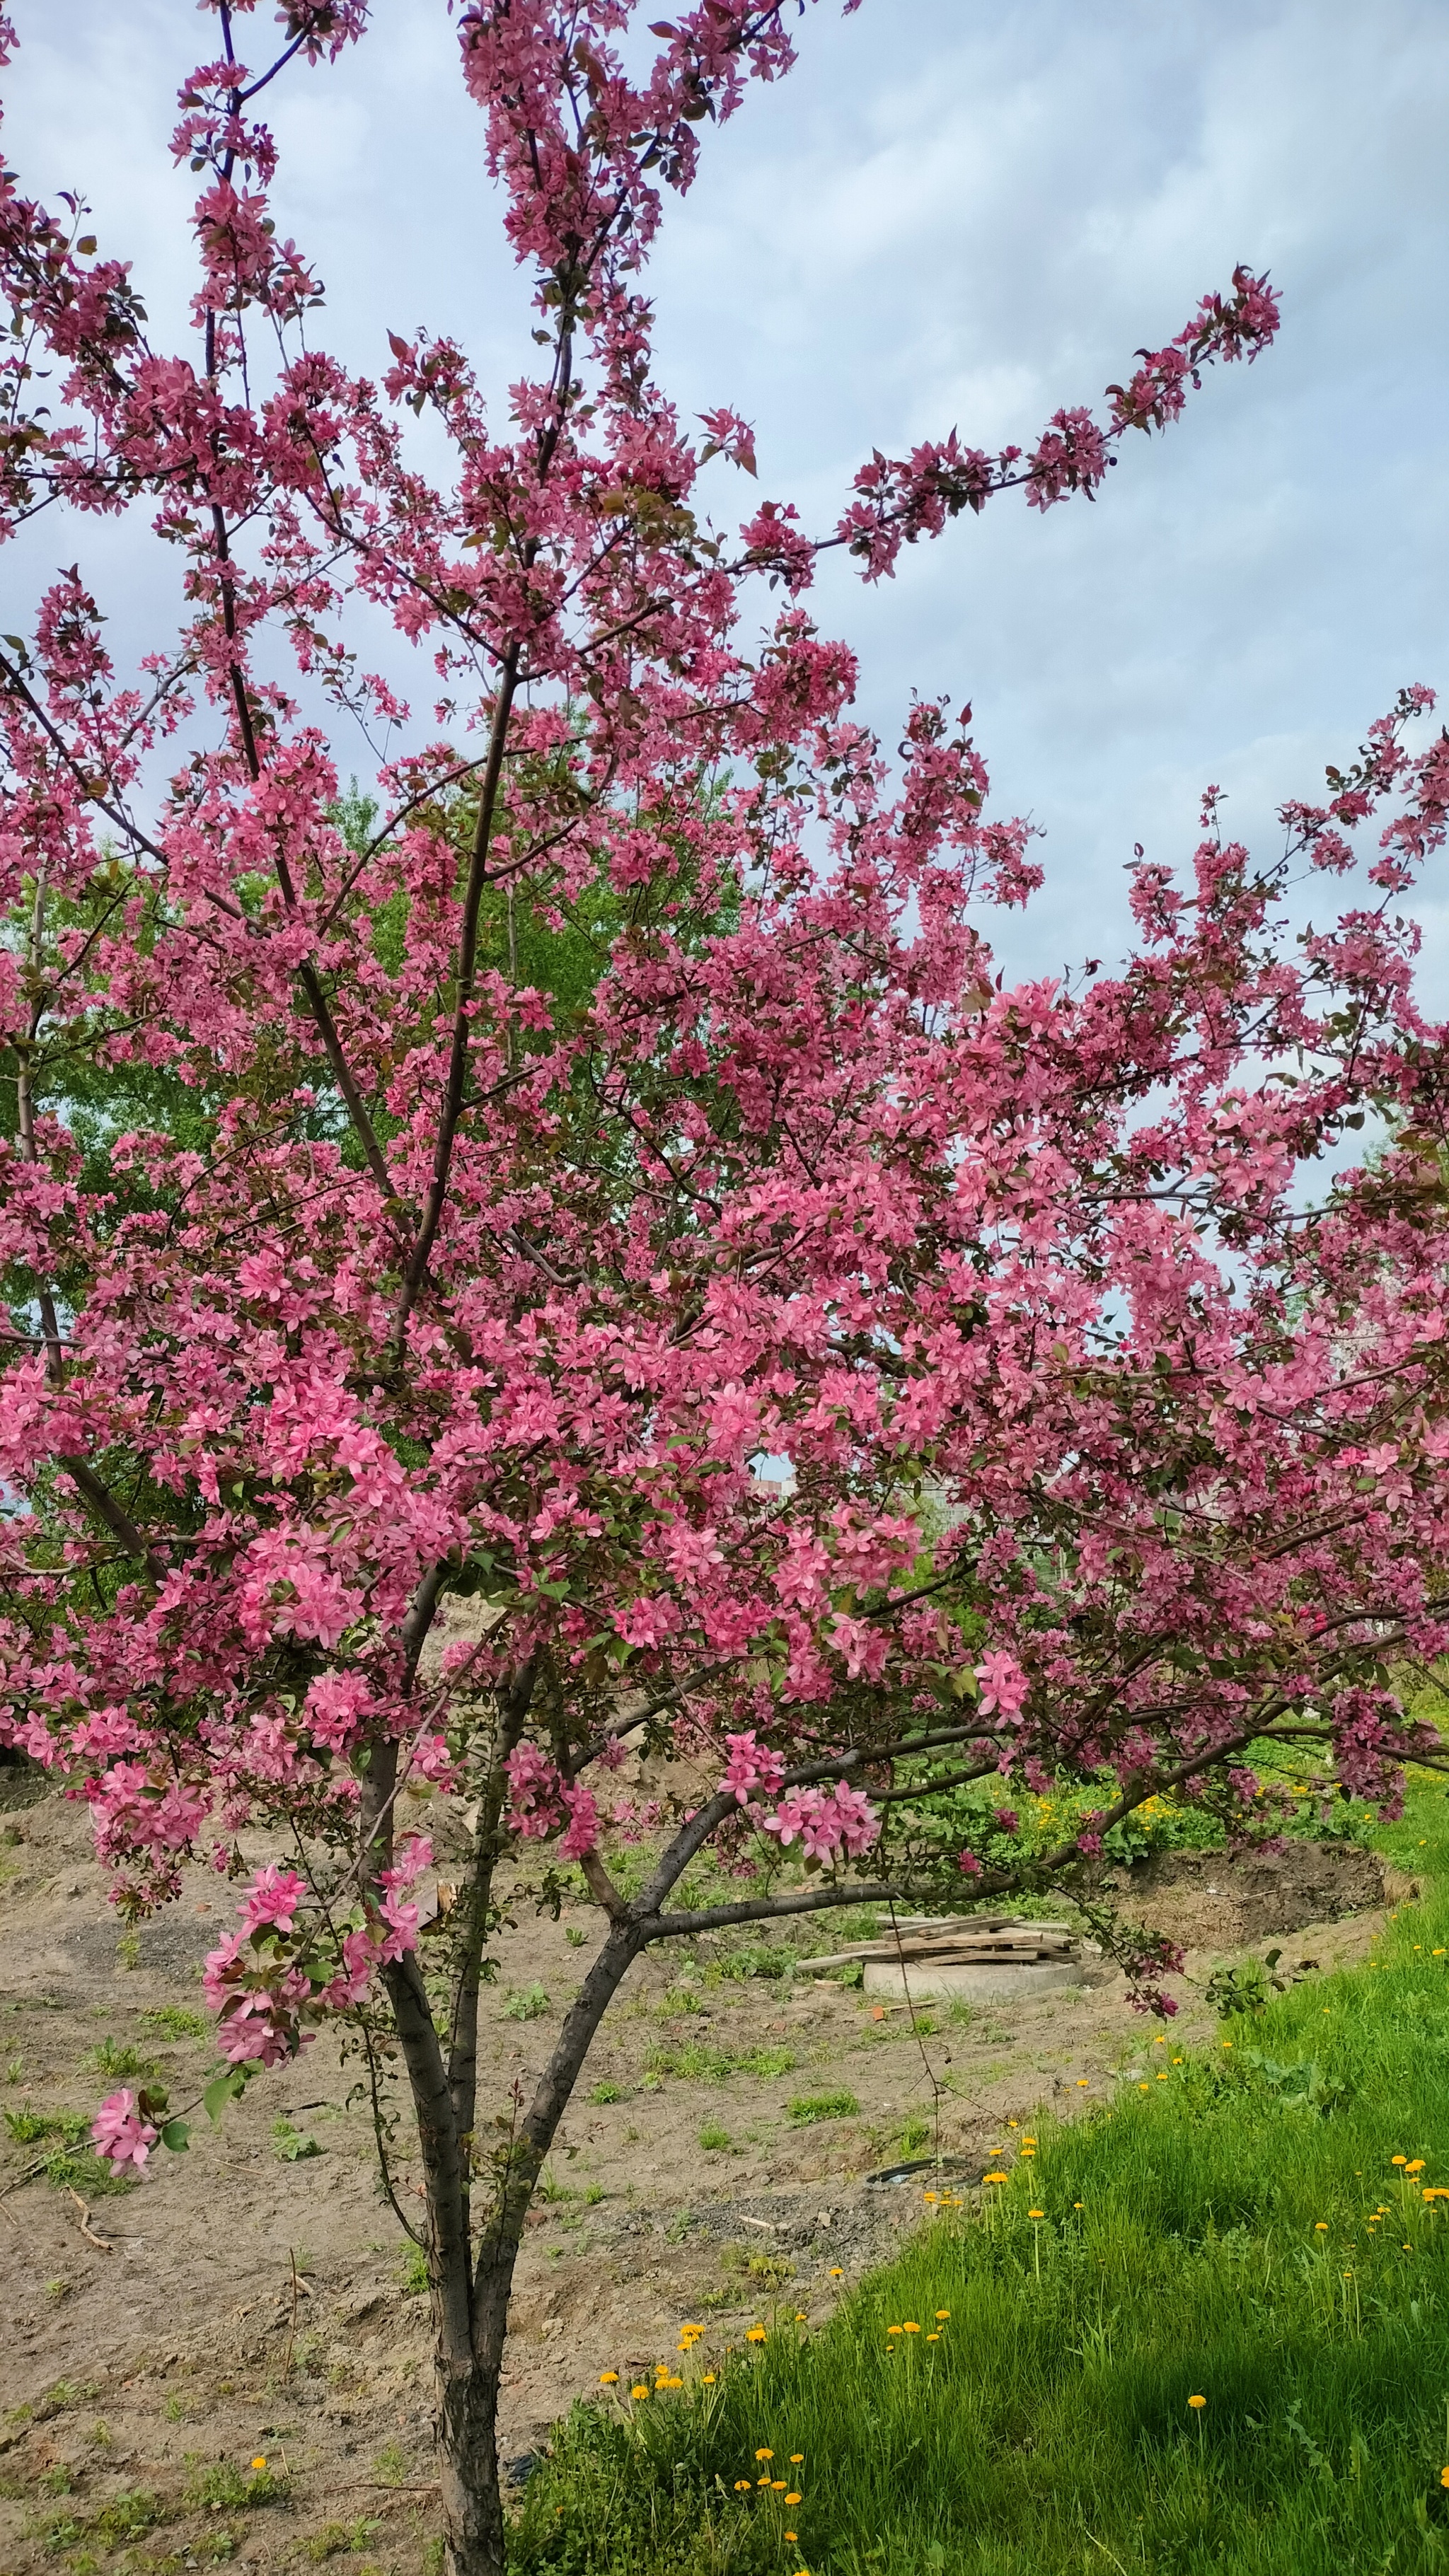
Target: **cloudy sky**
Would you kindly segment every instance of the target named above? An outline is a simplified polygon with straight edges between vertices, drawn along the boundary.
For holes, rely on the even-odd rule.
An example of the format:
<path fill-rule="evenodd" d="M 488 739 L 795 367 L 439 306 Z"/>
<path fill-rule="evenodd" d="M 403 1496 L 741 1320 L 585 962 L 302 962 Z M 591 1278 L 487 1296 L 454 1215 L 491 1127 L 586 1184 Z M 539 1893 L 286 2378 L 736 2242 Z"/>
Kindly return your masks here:
<path fill-rule="evenodd" d="M 802 21 L 798 69 L 706 142 L 697 187 L 669 216 L 652 274 L 664 375 L 687 414 L 726 401 L 757 423 L 761 487 L 828 525 L 863 454 L 958 428 L 974 444 L 1030 439 L 1060 401 L 1095 400 L 1141 345 L 1167 339 L 1240 259 L 1270 269 L 1285 301 L 1280 342 L 1256 366 L 1217 372 L 1164 440 L 1135 441 L 1095 507 L 1070 502 L 1042 519 L 1011 498 L 906 557 L 897 580 L 873 592 L 834 566 L 817 597 L 822 618 L 859 650 L 866 712 L 893 738 L 913 686 L 971 699 L 1000 800 L 1042 826 L 1046 890 L 997 943 L 1014 969 L 1049 972 L 1087 950 L 1110 960 L 1126 937 L 1122 868 L 1136 839 L 1162 859 L 1190 851 L 1200 786 L 1221 783 L 1235 824 L 1270 847 L 1275 804 L 1316 787 L 1409 678 L 1449 691 L 1449 292 L 1449 10 L 1432 0 L 1017 0 L 989 11 L 964 0 L 869 0 L 847 20 L 826 0 Z M 386 330 L 424 323 L 464 335 L 501 391 L 527 358 L 525 298 L 507 263 L 443 0 L 378 0 L 376 33 L 335 71 L 293 72 L 273 95 L 283 158 L 277 210 L 327 280 L 331 339 L 353 363 L 381 372 Z M 7 153 L 35 192 L 83 187 L 106 249 L 132 258 L 160 340 L 176 340 L 186 293 L 185 178 L 165 151 L 178 78 L 209 42 L 187 0 L 17 0 L 22 47 L 7 84 Z M 98 532 L 84 538 L 118 641 L 142 642 L 155 577 L 125 534 Z M 1449 911 L 1441 879 L 1421 902 L 1430 988 L 1449 1009 Z M 6 626 L 24 615 L 16 584 L 50 566 L 44 554 L 4 564 Z M 731 515 L 744 488 L 718 466 L 715 507 Z M 363 747 L 337 743 L 341 767 L 364 766 Z"/>

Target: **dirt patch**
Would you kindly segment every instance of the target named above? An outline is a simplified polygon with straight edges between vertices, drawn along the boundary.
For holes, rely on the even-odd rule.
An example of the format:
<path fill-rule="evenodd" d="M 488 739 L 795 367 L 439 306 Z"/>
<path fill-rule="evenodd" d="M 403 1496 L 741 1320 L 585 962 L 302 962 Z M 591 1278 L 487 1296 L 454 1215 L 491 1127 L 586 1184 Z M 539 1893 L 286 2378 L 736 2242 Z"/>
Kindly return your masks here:
<path fill-rule="evenodd" d="M 1241 1950 L 1268 1939 L 1376 1909 L 1385 1903 L 1384 1869 L 1376 1854 L 1350 1844 L 1289 1840 L 1282 1850 L 1235 1854 L 1188 1851 L 1157 1856 L 1118 1878 L 1116 1892 L 1122 1911 L 1188 1949 Z"/>
<path fill-rule="evenodd" d="M 149 2519 L 135 2564 L 176 2572 L 229 2555 L 237 2570 L 291 2576 L 345 2544 L 394 2576 L 420 2576 L 435 2521 L 427 2300 L 410 2290 L 407 2241 L 377 2192 L 369 2119 L 334 2043 L 322 2037 L 294 2065 L 258 2082 L 217 2130 L 198 2114 L 188 2155 L 160 2161 L 131 2193 L 91 2201 L 93 2242 L 68 2191 L 36 2177 L 0 2204 L 0 2568 L 24 2576 L 111 2547 L 106 2531 Z M 1046 2107 L 1067 2118 L 1161 2063 L 1154 2027 L 1126 2010 L 1120 1976 L 1010 2004 L 931 2008 L 914 2035 L 907 2014 L 828 1980 L 725 1979 L 703 1949 L 692 1977 L 678 1955 L 651 1954 L 632 1971 L 585 2073 L 528 2228 L 512 2309 L 501 2422 L 505 2456 L 521 2468 L 574 2397 L 597 2388 L 600 2373 L 673 2360 L 683 2320 L 705 2326 L 699 2368 L 772 2320 L 816 2322 L 926 2214 L 919 2179 L 881 2190 L 866 2178 L 939 2142 L 965 2187 Z M 213 2062 L 198 2012 L 198 1962 L 231 1915 L 229 1894 L 206 1873 L 189 1874 L 180 1904 L 129 1946 L 107 1905 L 84 1814 L 49 1794 L 0 1824 L 0 2107 L 88 2112 L 117 2079 L 100 2061 L 128 2047 L 155 2067 L 180 2108 Z M 1189 1948 L 1174 2045 L 1214 2030 L 1201 1989 L 1217 1960 L 1255 1940 L 1298 1930 L 1325 1971 L 1360 1956 L 1377 1925 L 1378 1864 L 1342 1847 L 1293 1846 L 1285 1864 L 1179 1856 L 1151 1886 L 1135 1873 L 1122 1910 L 1149 1912 Z M 531 2083 L 597 1945 L 597 1917 L 581 1908 L 555 1923 L 521 1907 L 484 2005 L 482 2051 L 492 2101 Z M 0 2137 L 0 2190 L 18 2183 L 37 2148 Z M 283 2481 L 271 2497 L 248 2488 L 255 2457 Z M 398 2180 L 404 2209 L 417 2208 L 417 2176 L 404 2157 Z"/>

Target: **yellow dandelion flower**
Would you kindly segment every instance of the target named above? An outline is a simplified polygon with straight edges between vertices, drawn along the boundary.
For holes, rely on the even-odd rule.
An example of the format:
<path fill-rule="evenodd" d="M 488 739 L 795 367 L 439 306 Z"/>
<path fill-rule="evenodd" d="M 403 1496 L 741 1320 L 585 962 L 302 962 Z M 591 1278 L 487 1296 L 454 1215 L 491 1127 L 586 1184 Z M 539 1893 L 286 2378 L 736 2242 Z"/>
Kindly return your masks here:
<path fill-rule="evenodd" d="M 747 2478 L 743 2478 L 734 2482 L 734 2491 L 739 2492 L 745 2492 L 752 2491 L 752 2482 Z"/>
<path fill-rule="evenodd" d="M 1086 2078 L 1076 2079 L 1078 2089 L 1089 2089 L 1089 2079 Z"/>
<path fill-rule="evenodd" d="M 943 2323 L 949 2319 L 951 2312 L 946 2310 L 939 2310 L 935 2312 L 936 2321 Z"/>
<path fill-rule="evenodd" d="M 716 2374 L 712 2372 L 708 2372 L 702 2375 L 701 2384 L 707 2386 L 716 2384 Z"/>
<path fill-rule="evenodd" d="M 1328 2222 L 1317 2222 L 1315 2226 L 1315 2232 L 1328 2232 Z"/>
<path fill-rule="evenodd" d="M 830 2267 L 829 2277 L 837 2279 L 843 2277 L 843 2266 Z"/>
<path fill-rule="evenodd" d="M 927 2344 L 933 2344 L 939 2341 L 941 2338 L 939 2330 L 927 2334 L 926 2338 Z"/>
<path fill-rule="evenodd" d="M 803 2465 L 805 2455 L 801 2454 L 791 2454 L 789 2457 L 789 2464 L 793 2466 Z"/>
<path fill-rule="evenodd" d="M 1190 2408 L 1197 2410 L 1205 2408 L 1207 2401 L 1204 2395 L 1198 2394 L 1189 2395 L 1187 2402 Z"/>
<path fill-rule="evenodd" d="M 770 2481 L 772 2491 L 777 2491 L 783 2494 L 785 2492 L 787 2483 L 783 2478 Z"/>
<path fill-rule="evenodd" d="M 1039 2220 L 1044 2218 L 1046 2214 L 1043 2209 L 1034 2208 L 1029 2210 L 1028 2214 L 1030 2219 L 1035 2220 Z"/>
<path fill-rule="evenodd" d="M 1140 2083 L 1138 2088 L 1144 2091 L 1148 2091 L 1150 2088 L 1145 2080 Z"/>
<path fill-rule="evenodd" d="M 798 2491 L 787 2492 L 785 2499 L 787 2506 L 793 2507 L 802 2500 L 802 2494 Z"/>
<path fill-rule="evenodd" d="M 767 2334 L 763 2326 L 757 2323 L 747 2330 L 745 2340 L 752 2344 L 763 2344 L 767 2339 Z"/>
<path fill-rule="evenodd" d="M 619 2376 L 618 2371 L 608 2370 L 599 2375 L 600 2384 L 609 2386 L 618 2384 Z"/>
<path fill-rule="evenodd" d="M 1008 2178 L 1004 2171 L 990 2171 L 983 2176 L 983 2183 L 990 2184 L 1004 2183 Z"/>
<path fill-rule="evenodd" d="M 1411 2176 L 1423 2171 L 1426 2159 L 1415 2159 L 1409 2161 L 1405 2167 L 1405 2172 Z"/>
<path fill-rule="evenodd" d="M 630 2393 L 631 2399 L 638 2400 L 643 2400 L 648 2398 L 651 2392 L 647 2384 L 639 2383 L 632 2387 Z"/>
<path fill-rule="evenodd" d="M 1407 2160 L 1405 2156 L 1400 2153 L 1392 2157 L 1391 2162 L 1395 2167 L 1401 2168 L 1406 2166 Z"/>
<path fill-rule="evenodd" d="M 757 2462 L 772 2461 L 774 2457 L 773 2450 L 769 2448 L 758 2448 L 755 2454 Z"/>
<path fill-rule="evenodd" d="M 1440 2482 L 1443 2487 L 1449 2488 L 1449 2466 L 1447 2466 L 1440 2472 Z"/>
<path fill-rule="evenodd" d="M 787 2541 L 793 2543 L 797 2541 L 798 2535 L 792 2531 L 786 2531 L 782 2537 Z"/>
<path fill-rule="evenodd" d="M 265 2455 L 257 2455 L 250 2461 L 250 2466 L 253 2471 L 265 2470 L 267 2463 Z"/>

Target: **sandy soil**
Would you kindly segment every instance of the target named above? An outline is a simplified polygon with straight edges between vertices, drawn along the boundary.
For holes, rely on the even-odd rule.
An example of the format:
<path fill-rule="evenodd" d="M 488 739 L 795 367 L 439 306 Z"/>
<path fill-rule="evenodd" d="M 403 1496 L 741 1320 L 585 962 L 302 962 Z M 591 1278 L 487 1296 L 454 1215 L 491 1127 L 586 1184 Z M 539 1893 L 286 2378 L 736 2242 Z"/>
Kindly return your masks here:
<path fill-rule="evenodd" d="M 407 2288 L 406 2241 L 377 2189 L 369 2119 L 348 2097 L 357 2072 L 323 2039 L 212 2127 L 198 2115 L 189 2154 L 159 2161 L 132 2192 L 85 2201 L 26 2170 L 43 2150 L 6 2140 L 0 2154 L 0 2559 L 5 2576 L 64 2562 L 73 2576 L 94 2576 L 119 2552 L 148 2576 L 170 2576 L 230 2559 L 241 2569 L 299 2570 L 334 2555 L 352 2572 L 424 2570 L 433 2527 L 427 2301 Z M 924 2215 L 919 2178 L 882 2188 L 865 2177 L 921 2147 L 906 2124 L 939 2117 L 941 2146 L 970 2185 L 1002 2142 L 1046 2107 L 1066 2117 L 1153 2069 L 1156 2029 L 1125 2009 L 1121 1978 L 955 2018 L 936 2006 L 929 2032 L 832 1981 L 676 1984 L 679 1963 L 654 1953 L 634 1970 L 590 2063 L 530 2225 L 511 2313 L 502 2449 L 519 2476 L 557 2416 L 607 2368 L 633 2372 L 673 2353 L 682 2319 L 706 2324 L 699 2366 L 776 2313 L 822 2320 L 838 2295 Z M 227 1891 L 201 1876 L 125 1960 L 80 1812 L 50 1795 L 0 1818 L 0 2107 L 87 2110 L 116 2082 L 93 2063 L 105 2043 L 145 2051 L 181 2106 L 213 2059 L 204 2038 L 170 2033 L 147 2014 L 197 2007 L 199 1962 L 231 1911 Z M 1280 1862 L 1188 1855 L 1153 1869 L 1129 1909 L 1190 1947 L 1175 2038 L 1210 2029 L 1201 1986 L 1213 1963 L 1276 1934 L 1323 1972 L 1363 1953 L 1384 1897 L 1376 1863 L 1357 1852 L 1293 1845 Z M 597 1919 L 583 1912 L 506 1934 L 483 2042 L 496 2099 L 531 2076 L 589 1959 Z M 683 2067 L 761 2050 L 784 2052 L 777 2074 L 650 2072 L 660 2051 Z M 859 2115 L 798 2125 L 790 2101 L 845 2089 Z M 285 2159 L 279 2119 L 319 2151 Z M 548 2004 L 523 2020 L 507 2008 L 536 1986 Z"/>

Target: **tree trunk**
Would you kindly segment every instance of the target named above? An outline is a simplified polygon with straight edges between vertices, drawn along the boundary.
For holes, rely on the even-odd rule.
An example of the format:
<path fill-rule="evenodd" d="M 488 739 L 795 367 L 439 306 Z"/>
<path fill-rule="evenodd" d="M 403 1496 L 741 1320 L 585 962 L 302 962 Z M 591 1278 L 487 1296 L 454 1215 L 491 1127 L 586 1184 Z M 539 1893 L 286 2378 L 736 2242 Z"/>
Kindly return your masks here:
<path fill-rule="evenodd" d="M 504 2520 L 498 2468 L 496 2422 L 500 2370 L 496 2361 L 489 2367 L 479 2360 L 450 2365 L 440 2352 L 436 2366 L 438 2454 L 447 2576 L 505 2576 Z"/>
<path fill-rule="evenodd" d="M 436 2436 L 440 2471 L 447 2576 L 505 2576 L 505 2525 L 498 2470 L 496 2422 L 510 2294 L 526 2216 L 541 2169 L 602 2015 L 645 1940 L 643 1926 L 625 1914 L 614 1923 L 571 2009 L 526 2114 L 497 2156 L 494 2204 L 482 2223 L 476 2257 L 472 2251 L 467 2172 L 482 2172 L 473 2138 L 460 2136 L 439 2040 L 418 1962 L 409 1954 L 384 1971 L 414 2098 L 428 2215 L 428 2251 L 435 2331 Z"/>

